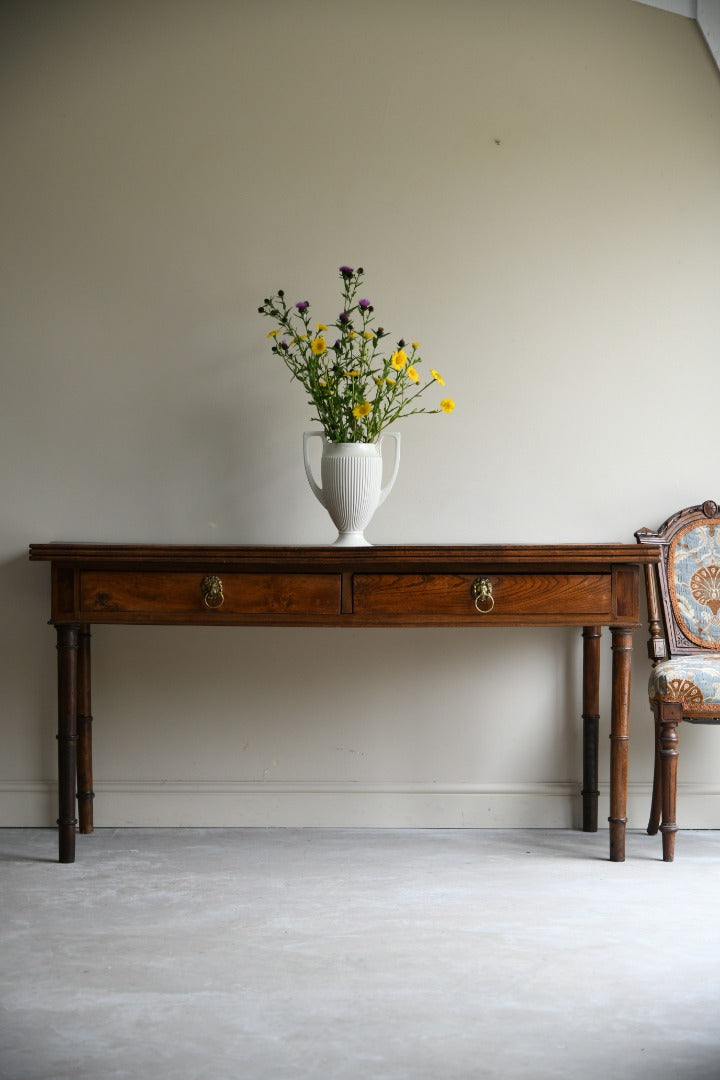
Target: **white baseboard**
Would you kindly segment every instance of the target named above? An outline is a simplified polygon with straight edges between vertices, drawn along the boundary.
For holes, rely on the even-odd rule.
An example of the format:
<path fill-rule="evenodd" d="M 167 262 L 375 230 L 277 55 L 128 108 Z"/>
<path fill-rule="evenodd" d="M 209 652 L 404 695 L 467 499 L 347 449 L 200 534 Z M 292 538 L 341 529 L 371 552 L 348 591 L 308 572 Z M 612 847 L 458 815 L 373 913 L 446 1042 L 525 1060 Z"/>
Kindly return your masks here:
<path fill-rule="evenodd" d="M 99 827 L 349 827 L 386 828 L 579 828 L 581 824 L 580 784 L 568 782 L 499 784 L 353 783 L 178 782 L 127 782 L 98 782 L 94 810 L 95 825 Z M 0 781 L 0 827 L 46 827 L 54 825 L 57 816 L 55 783 L 48 781 Z M 720 829 L 720 785 L 681 784 L 678 794 L 678 822 L 681 828 Z M 628 827 L 645 829 L 650 803 L 650 783 L 630 783 L 628 794 Z M 599 828 L 605 828 L 609 810 L 607 783 L 600 783 Z"/>

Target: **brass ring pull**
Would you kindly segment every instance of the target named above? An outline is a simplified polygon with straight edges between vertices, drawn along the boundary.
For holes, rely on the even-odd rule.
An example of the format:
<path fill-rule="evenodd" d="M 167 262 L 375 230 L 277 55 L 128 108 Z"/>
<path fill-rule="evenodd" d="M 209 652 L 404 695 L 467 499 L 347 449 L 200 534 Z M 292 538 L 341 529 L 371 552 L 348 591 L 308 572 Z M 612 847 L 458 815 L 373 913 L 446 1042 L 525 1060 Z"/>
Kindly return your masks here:
<path fill-rule="evenodd" d="M 225 599 L 223 592 L 222 582 L 219 576 L 215 575 L 206 575 L 201 581 L 200 588 L 204 603 L 207 608 L 214 609 L 221 607 Z"/>
<path fill-rule="evenodd" d="M 488 614 L 494 609 L 495 601 L 492 592 L 492 582 L 487 578 L 483 578 L 477 577 L 471 587 L 471 591 L 476 609 L 481 614 Z"/>

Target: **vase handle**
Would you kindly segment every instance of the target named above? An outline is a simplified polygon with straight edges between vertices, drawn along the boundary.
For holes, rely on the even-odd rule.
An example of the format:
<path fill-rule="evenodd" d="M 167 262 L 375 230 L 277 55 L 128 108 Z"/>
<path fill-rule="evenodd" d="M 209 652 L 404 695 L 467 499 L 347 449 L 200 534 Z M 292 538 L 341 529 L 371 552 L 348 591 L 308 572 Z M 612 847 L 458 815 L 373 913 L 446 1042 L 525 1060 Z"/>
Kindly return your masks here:
<path fill-rule="evenodd" d="M 381 436 L 381 442 L 386 437 L 394 439 L 395 443 L 394 447 L 395 455 L 392 474 L 389 480 L 381 490 L 378 502 L 378 507 L 383 503 L 390 492 L 396 479 L 398 472 L 400 460 L 400 433 L 396 432 L 391 432 L 386 435 Z"/>
<path fill-rule="evenodd" d="M 305 469 L 308 481 L 312 490 L 316 497 L 324 508 L 326 505 L 323 489 L 318 485 L 313 477 L 309 454 L 309 442 L 313 437 L 323 438 L 323 431 L 309 431 L 303 433 L 303 453 Z"/>

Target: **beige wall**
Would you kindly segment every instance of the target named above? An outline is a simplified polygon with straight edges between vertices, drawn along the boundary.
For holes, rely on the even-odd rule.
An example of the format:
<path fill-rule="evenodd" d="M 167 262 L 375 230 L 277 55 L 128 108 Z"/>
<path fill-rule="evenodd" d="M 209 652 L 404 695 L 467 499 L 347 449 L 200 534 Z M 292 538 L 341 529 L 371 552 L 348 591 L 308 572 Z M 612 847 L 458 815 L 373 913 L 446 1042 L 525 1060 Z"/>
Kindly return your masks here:
<path fill-rule="evenodd" d="M 399 481 L 368 532 L 372 541 L 624 541 L 680 506 L 720 495 L 716 427 L 720 214 L 720 77 L 693 21 L 624 0 L 369 0 L 360 5 L 317 0 L 143 0 L 16 2 L 0 11 L 3 228 L 0 585 L 4 597 L 0 825 L 54 822 L 54 640 L 48 626 L 48 570 L 26 562 L 27 542 L 61 539 L 211 543 L 327 543 L 334 532 L 303 477 L 300 436 L 311 424 L 301 393 L 269 353 L 257 305 L 279 286 L 335 317 L 339 263 L 366 266 L 366 293 L 392 332 L 419 339 L 458 403 L 455 415 L 407 420 Z M 578 635 L 570 632 L 282 631 L 97 628 L 95 635 L 95 733 L 98 824 L 259 824 L 576 825 L 580 766 Z M 682 744 L 683 823 L 720 826 L 720 742 L 712 730 L 692 730 Z M 630 825 L 645 825 L 651 765 L 651 724 L 644 693 L 648 667 L 641 633 L 634 663 Z M 602 777 L 607 777 L 604 701 Z"/>

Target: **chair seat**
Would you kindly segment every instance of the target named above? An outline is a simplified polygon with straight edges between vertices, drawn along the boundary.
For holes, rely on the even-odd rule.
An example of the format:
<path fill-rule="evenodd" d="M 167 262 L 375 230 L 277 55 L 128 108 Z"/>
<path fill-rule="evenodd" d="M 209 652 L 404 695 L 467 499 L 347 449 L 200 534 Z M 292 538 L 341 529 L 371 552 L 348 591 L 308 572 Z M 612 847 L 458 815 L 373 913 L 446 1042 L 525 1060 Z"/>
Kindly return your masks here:
<path fill-rule="evenodd" d="M 652 670 L 649 683 L 649 694 L 651 703 L 659 699 L 665 699 L 682 702 L 684 711 L 693 716 L 703 716 L 716 717 L 720 715 L 720 653 L 713 652 L 702 656 L 677 657 L 657 664 Z"/>

